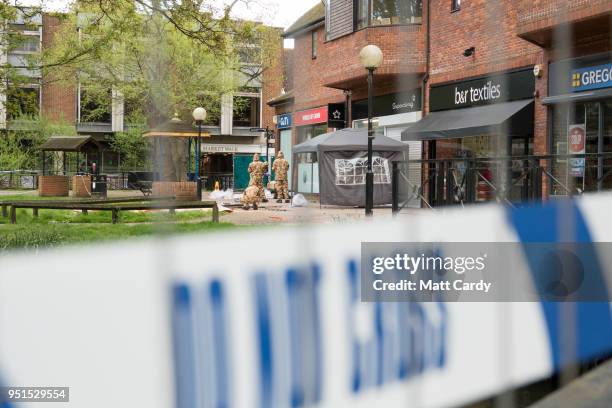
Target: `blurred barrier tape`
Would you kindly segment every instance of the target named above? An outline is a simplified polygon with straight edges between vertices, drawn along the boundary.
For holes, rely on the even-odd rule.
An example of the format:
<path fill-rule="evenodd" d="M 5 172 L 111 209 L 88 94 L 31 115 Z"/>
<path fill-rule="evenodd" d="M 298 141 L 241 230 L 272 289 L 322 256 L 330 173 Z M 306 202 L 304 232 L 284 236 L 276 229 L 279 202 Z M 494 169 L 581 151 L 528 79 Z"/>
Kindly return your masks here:
<path fill-rule="evenodd" d="M 79 249 L 69 248 L 40 254 L 7 256 L 0 261 L 0 376 L 5 386 L 70 386 L 70 407 L 157 407 L 161 408 L 342 406 L 433 407 L 456 406 L 550 376 L 569 362 L 587 361 L 612 353 L 611 303 L 361 303 L 359 292 L 360 242 L 577 242 L 611 241 L 612 217 L 608 216 L 612 195 L 598 195 L 571 202 L 558 202 L 542 207 L 514 210 L 489 206 L 366 223 L 186 236 Z M 593 252 L 602 268 L 612 268 L 612 254 Z M 515 262 L 528 273 L 531 266 L 528 253 Z"/>

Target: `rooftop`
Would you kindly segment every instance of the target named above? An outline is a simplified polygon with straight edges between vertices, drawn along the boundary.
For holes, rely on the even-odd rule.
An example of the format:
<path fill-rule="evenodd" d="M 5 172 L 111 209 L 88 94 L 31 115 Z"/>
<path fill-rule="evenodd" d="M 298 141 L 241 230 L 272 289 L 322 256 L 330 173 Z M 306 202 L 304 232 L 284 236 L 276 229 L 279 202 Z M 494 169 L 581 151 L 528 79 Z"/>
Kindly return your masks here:
<path fill-rule="evenodd" d="M 306 29 L 319 23 L 325 21 L 325 5 L 321 2 L 320 2 L 303 15 L 296 21 L 292 25 L 287 28 L 283 34 L 283 37 L 290 37 L 294 34 L 302 30 Z"/>

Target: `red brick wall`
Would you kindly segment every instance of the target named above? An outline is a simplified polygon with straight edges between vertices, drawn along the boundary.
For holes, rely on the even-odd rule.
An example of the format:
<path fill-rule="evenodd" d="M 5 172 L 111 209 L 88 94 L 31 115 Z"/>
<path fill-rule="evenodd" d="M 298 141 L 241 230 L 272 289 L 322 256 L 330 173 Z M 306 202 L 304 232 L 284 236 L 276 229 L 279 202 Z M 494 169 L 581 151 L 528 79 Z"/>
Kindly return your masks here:
<path fill-rule="evenodd" d="M 275 55 L 271 57 L 271 63 L 269 67 L 264 67 L 264 71 L 262 77 L 262 92 L 263 108 L 262 112 L 263 118 L 262 122 L 263 128 L 267 126 L 274 130 L 273 116 L 276 114 L 273 107 L 268 106 L 267 101 L 279 95 L 284 85 L 285 74 L 284 76 L 283 51 L 282 46 L 279 46 L 277 49 L 273 50 Z"/>
<path fill-rule="evenodd" d="M 516 5 L 518 16 L 518 23 L 517 34 L 523 34 L 553 27 L 564 22 L 585 20 L 597 16 L 612 12 L 612 1 L 606 0 L 517 0 Z"/>
<path fill-rule="evenodd" d="M 357 87 L 365 88 L 366 72 L 359 64 L 358 53 L 367 44 L 377 44 L 383 52 L 384 58 L 383 66 L 378 69 L 376 74 L 380 77 L 396 74 L 421 74 L 424 70 L 423 39 L 422 25 L 394 27 L 372 27 L 326 43 L 324 26 L 317 29 L 318 49 L 316 60 L 311 58 L 311 33 L 307 32 L 295 38 L 293 62 L 290 68 L 295 96 L 295 110 L 301 110 L 345 100 L 341 90 L 326 87 L 327 84 L 348 80 L 347 88 L 355 89 Z"/>
<path fill-rule="evenodd" d="M 431 64 L 430 75 L 432 84 L 455 80 L 532 65 L 541 60 L 542 49 L 516 36 L 517 15 L 514 1 L 498 1 L 476 0 L 462 2 L 461 11 L 450 13 L 450 0 L 431 0 Z M 477 49 L 472 57 L 463 56 L 464 50 L 473 46 Z"/>
<path fill-rule="evenodd" d="M 50 74 L 44 77 L 42 81 L 41 100 L 42 98 L 42 115 L 46 118 L 52 121 L 63 121 L 71 124 L 76 122 L 76 82 L 58 81 L 60 78 Z M 56 36 L 61 27 L 61 22 L 59 18 L 48 14 L 43 14 L 43 49 L 48 48 L 52 45 L 54 41 L 59 41 L 62 39 Z"/>
<path fill-rule="evenodd" d="M 293 80 L 293 89 L 295 97 L 295 111 L 321 106 L 325 104 L 342 100 L 342 91 L 337 90 L 325 87 L 323 81 L 323 75 L 327 72 L 333 72 L 332 54 L 333 50 L 324 44 L 325 32 L 324 28 L 320 27 L 317 31 L 318 43 L 318 54 L 316 59 L 312 59 L 311 54 L 311 34 L 308 32 L 295 38 L 294 48 L 292 62 L 290 69 Z"/>
<path fill-rule="evenodd" d="M 38 190 L 41 197 L 59 196 L 69 196 L 69 178 L 66 176 L 39 176 L 39 186 Z"/>

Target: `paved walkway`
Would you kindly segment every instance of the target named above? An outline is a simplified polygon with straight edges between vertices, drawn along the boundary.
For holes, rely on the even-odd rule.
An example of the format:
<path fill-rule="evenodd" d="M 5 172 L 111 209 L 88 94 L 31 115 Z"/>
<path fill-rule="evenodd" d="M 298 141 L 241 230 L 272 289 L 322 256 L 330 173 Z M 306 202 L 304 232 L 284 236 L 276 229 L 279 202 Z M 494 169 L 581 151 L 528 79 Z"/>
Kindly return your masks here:
<path fill-rule="evenodd" d="M 364 209 L 360 208 L 331 207 L 329 206 L 320 208 L 316 195 L 308 197 L 308 205 L 304 207 L 293 207 L 288 203 L 278 203 L 274 200 L 262 204 L 258 210 L 244 210 L 238 206 L 229 207 L 230 213 L 221 212 L 221 221 L 242 225 L 259 225 L 288 224 L 292 225 L 305 224 L 344 223 L 365 218 Z M 141 191 L 129 190 L 112 190 L 108 192 L 108 197 L 137 197 L 142 196 Z M 11 195 L 36 196 L 38 191 L 26 190 L 0 190 L 0 199 L 6 195 Z M 377 208 L 373 211 L 375 217 L 391 217 L 391 207 Z M 400 217 L 412 214 L 422 213 L 429 210 L 419 209 L 409 209 L 403 211 Z M 209 199 L 209 192 L 204 192 L 204 199 Z"/>
<path fill-rule="evenodd" d="M 273 199 L 267 203 L 262 203 L 258 210 L 244 210 L 239 207 L 231 207 L 232 213 L 222 213 L 221 221 L 231 222 L 237 224 L 244 225 L 267 224 L 310 224 L 343 223 L 351 222 L 365 218 L 365 212 L 363 208 L 350 208 L 326 206 L 320 207 L 318 202 L 311 196 L 307 207 L 292 207 L 291 204 L 277 203 Z M 384 208 L 376 208 L 373 215 L 378 218 L 392 216 L 390 207 Z M 428 210 L 416 209 L 409 209 L 403 211 L 400 217 L 412 214 L 421 213 Z"/>

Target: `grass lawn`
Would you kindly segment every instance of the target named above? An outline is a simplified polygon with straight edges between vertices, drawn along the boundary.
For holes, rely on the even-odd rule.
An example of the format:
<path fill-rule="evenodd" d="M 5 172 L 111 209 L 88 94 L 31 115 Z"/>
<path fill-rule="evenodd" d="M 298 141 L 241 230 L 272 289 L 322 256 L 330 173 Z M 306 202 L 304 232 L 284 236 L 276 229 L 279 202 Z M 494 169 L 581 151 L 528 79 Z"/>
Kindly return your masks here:
<path fill-rule="evenodd" d="M 17 225 L 10 225 L 8 218 L 0 218 L 0 252 L 13 249 L 26 248 L 31 249 L 68 244 L 126 239 L 131 237 L 146 236 L 156 234 L 172 234 L 209 231 L 236 227 L 230 223 L 211 223 L 211 210 L 180 211 L 173 215 L 166 211 L 154 212 L 120 212 L 120 224 L 111 225 L 111 215 L 109 211 L 89 211 L 89 215 L 84 215 L 80 211 L 64 210 L 39 210 L 39 218 L 33 218 L 31 209 L 17 209 Z"/>

